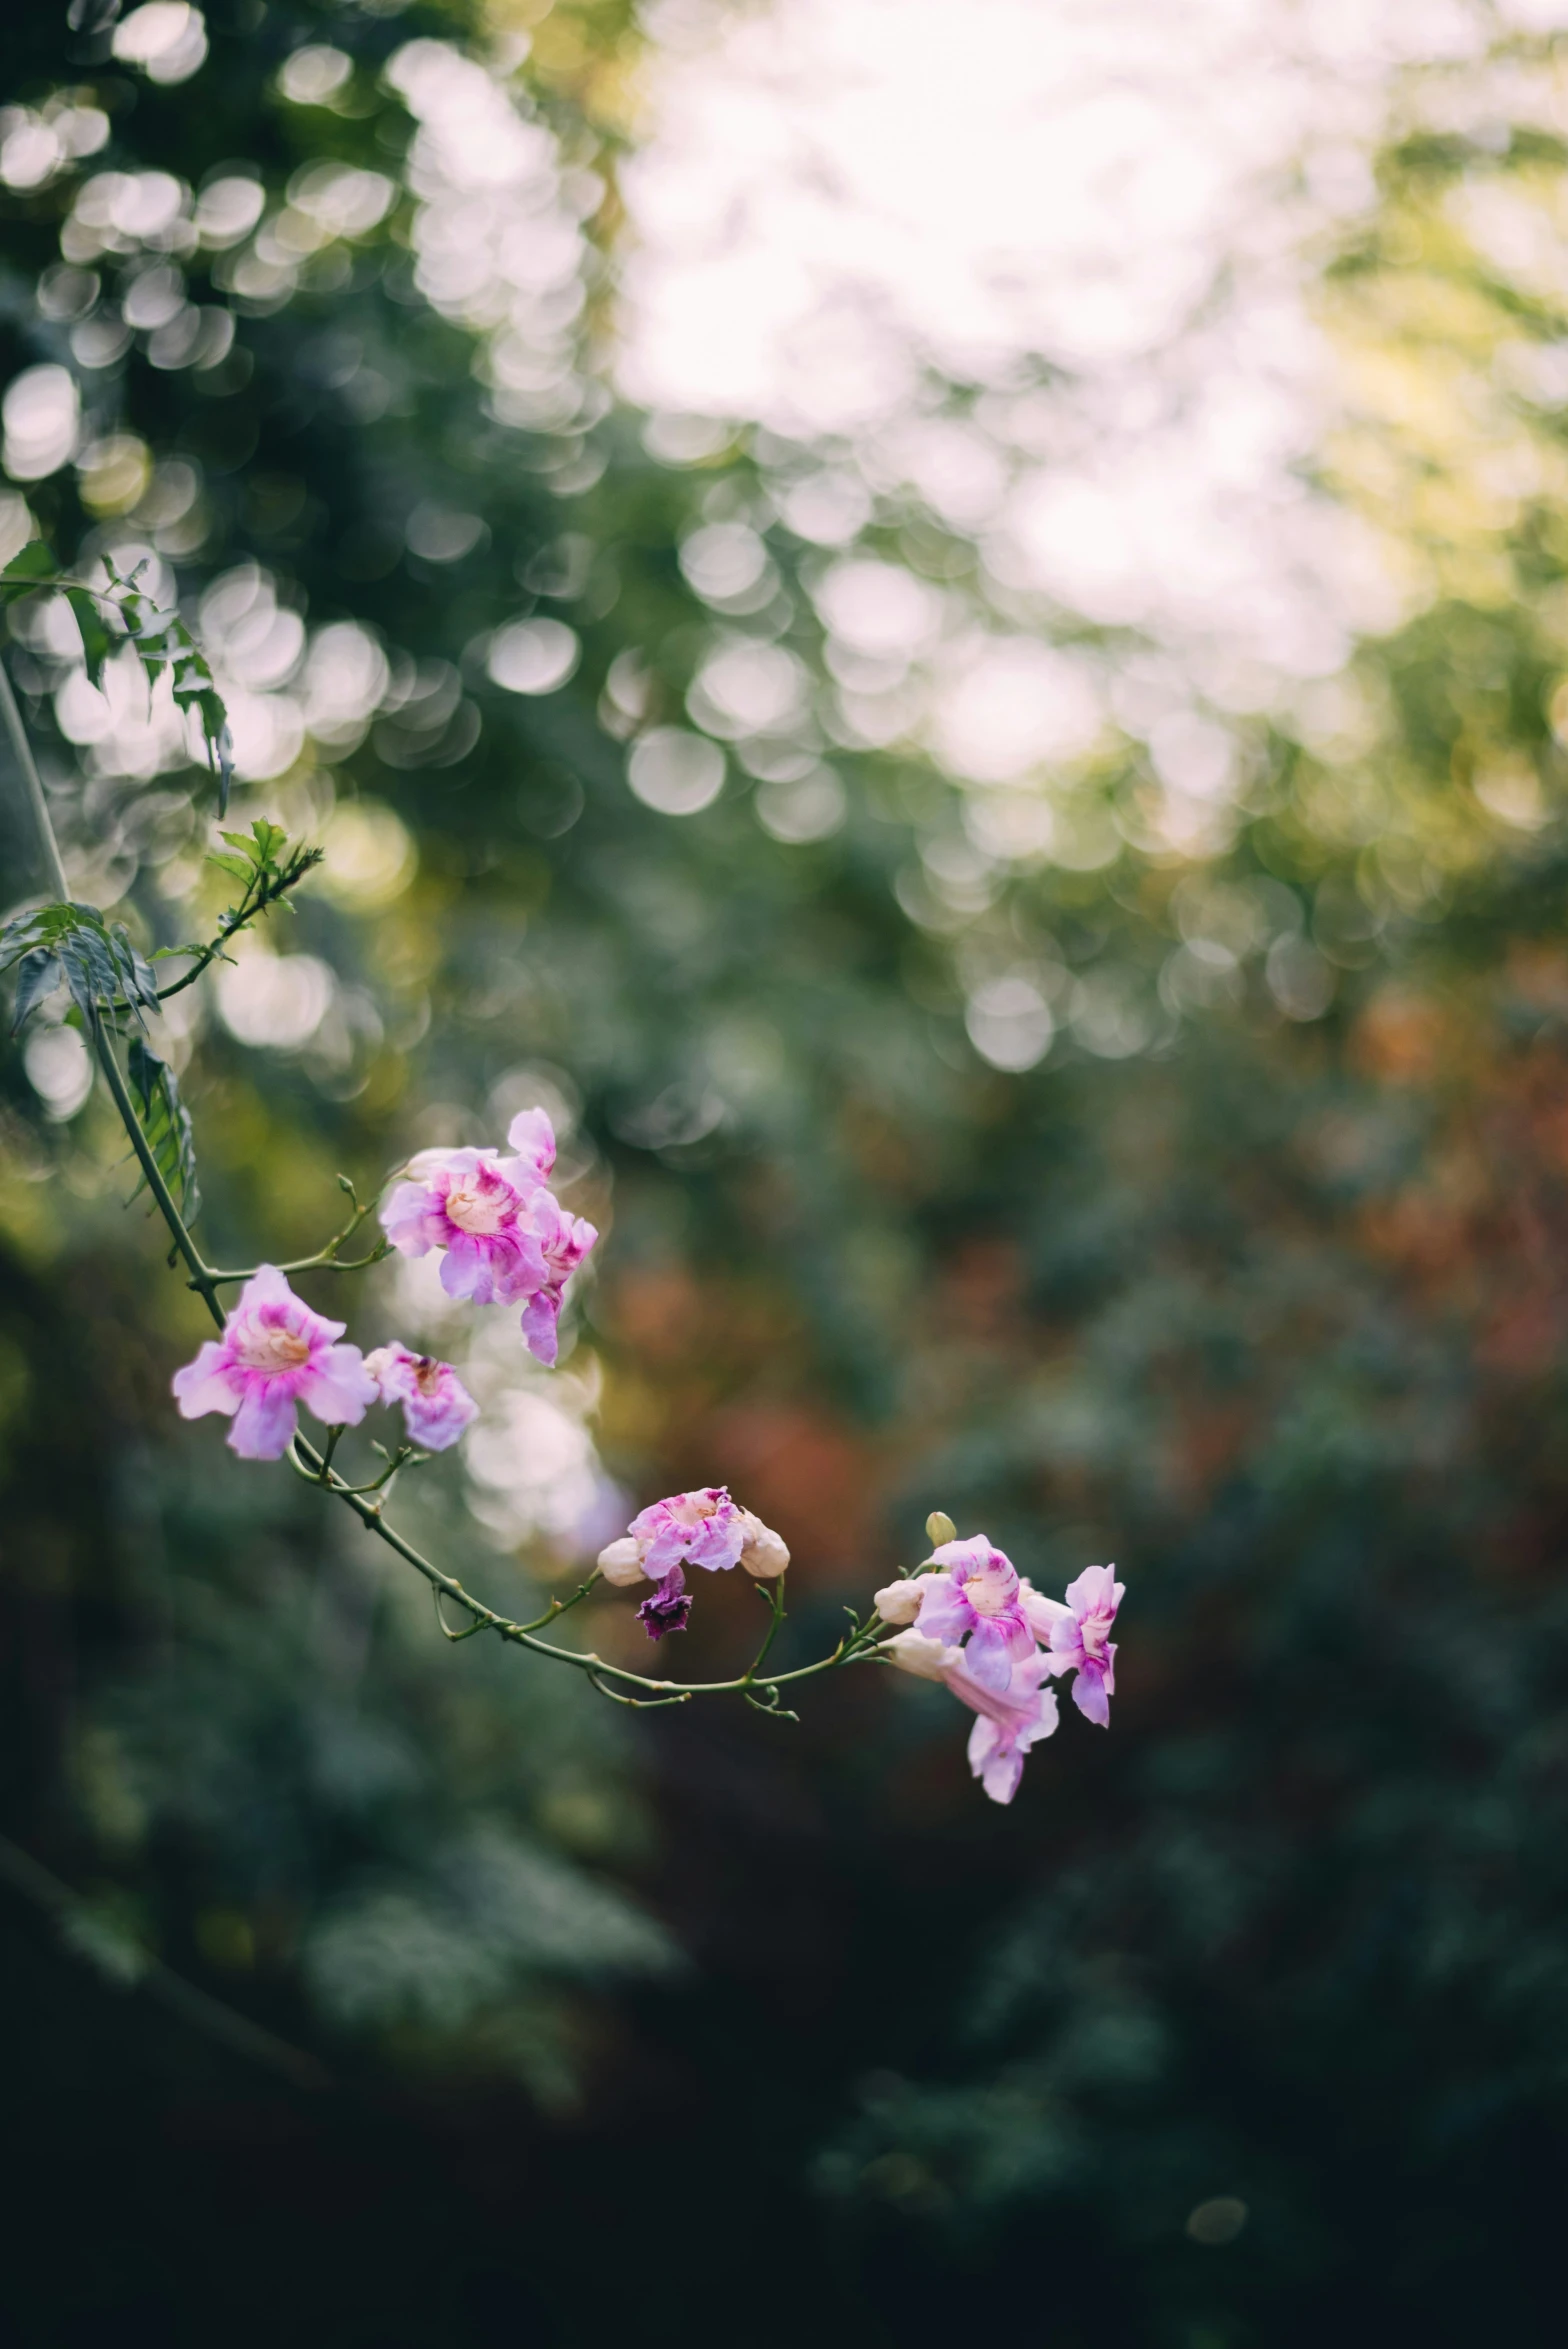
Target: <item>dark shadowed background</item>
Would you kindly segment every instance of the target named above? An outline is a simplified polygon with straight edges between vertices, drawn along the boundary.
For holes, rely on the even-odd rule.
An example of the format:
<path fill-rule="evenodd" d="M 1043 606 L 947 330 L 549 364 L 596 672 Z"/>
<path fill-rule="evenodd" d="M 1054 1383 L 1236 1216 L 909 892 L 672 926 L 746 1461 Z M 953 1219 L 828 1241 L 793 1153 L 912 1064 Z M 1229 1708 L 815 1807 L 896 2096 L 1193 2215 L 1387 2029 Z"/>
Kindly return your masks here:
<path fill-rule="evenodd" d="M 235 709 L 236 807 L 324 843 L 325 868 L 166 1035 L 195 1118 L 212 1260 L 307 1253 L 337 1224 L 339 1169 L 371 1189 L 413 1147 L 490 1139 L 537 1099 L 562 1132 L 564 1197 L 605 1231 L 554 1375 L 527 1363 L 508 1315 L 453 1315 L 421 1267 L 300 1283 L 315 1304 L 454 1354 L 486 1417 L 408 1503 L 418 1534 L 505 1607 L 558 1587 L 651 1496 L 724 1479 L 792 1544 L 791 1653 L 814 1653 L 945 1508 L 1047 1588 L 1112 1557 L 1130 1585 L 1111 1734 L 1068 1714 L 1006 1811 L 980 1797 L 947 1693 L 869 1671 L 812 1690 L 797 1729 L 713 1704 L 639 1724 L 517 1653 L 442 1643 L 421 1587 L 298 1486 L 174 1418 L 167 1381 L 201 1337 L 60 998 L 0 1060 L 0 1907 L 9 2338 L 38 2343 L 326 2340 L 360 2349 L 647 2339 L 935 2341 L 1002 2324 L 1063 2349 L 1555 2340 L 1568 2090 L 1568 764 L 1568 67 L 1543 4 L 1303 28 L 1291 11 L 1031 3 L 623 7 L 618 0 L 30 5 L 8 25 L 0 122 L 1 552 L 42 534 L 76 564 L 143 561 L 199 628 Z M 96 694 L 63 605 L 14 605 L 5 653 L 44 767 L 75 888 L 153 947 L 200 935 L 225 903 L 207 783 L 170 708 L 119 664 Z M 739 1576 L 703 1588 L 684 1667 L 727 1670 L 761 1612 Z M 9 765 L 0 781 L 5 911 L 45 886 Z M 622 1593 L 588 1612 L 583 1644 L 647 1654 Z"/>

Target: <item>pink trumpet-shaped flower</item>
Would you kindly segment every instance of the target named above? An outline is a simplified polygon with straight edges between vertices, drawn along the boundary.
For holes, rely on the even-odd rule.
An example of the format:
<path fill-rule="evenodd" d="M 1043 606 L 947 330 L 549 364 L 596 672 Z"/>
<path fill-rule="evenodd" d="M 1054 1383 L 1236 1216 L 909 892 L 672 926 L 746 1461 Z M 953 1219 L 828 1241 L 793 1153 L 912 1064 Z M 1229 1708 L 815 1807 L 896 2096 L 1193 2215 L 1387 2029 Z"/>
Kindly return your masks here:
<path fill-rule="evenodd" d="M 535 1195 L 530 1211 L 530 1227 L 542 1253 L 546 1277 L 524 1306 L 522 1325 L 526 1343 L 536 1359 L 548 1367 L 554 1367 L 558 1350 L 558 1323 L 567 1281 L 595 1244 L 598 1234 L 595 1226 L 561 1208 L 551 1192 L 541 1189 Z"/>
<path fill-rule="evenodd" d="M 1074 1671 L 1073 1699 L 1080 1712 L 1095 1725 L 1109 1726 L 1109 1697 L 1114 1693 L 1115 1644 L 1109 1637 L 1126 1587 L 1115 1580 L 1112 1566 L 1095 1565 L 1087 1568 L 1067 1589 L 1065 1605 L 1032 1590 L 1025 1591 L 1024 1608 L 1032 1629 L 1049 1652 L 1047 1669 L 1055 1675 Z"/>
<path fill-rule="evenodd" d="M 407 1434 L 412 1442 L 430 1451 L 444 1450 L 455 1444 L 478 1415 L 478 1406 L 451 1366 L 426 1355 L 417 1354 L 398 1341 L 392 1341 L 365 1357 L 365 1369 L 375 1382 L 383 1403 L 402 1406 Z"/>
<path fill-rule="evenodd" d="M 628 1535 L 641 1545 L 643 1570 L 650 1579 L 661 1580 L 674 1568 L 686 1562 L 713 1572 L 730 1568 L 739 1561 L 748 1535 L 744 1512 L 733 1502 L 726 1488 L 702 1488 L 656 1501 L 632 1520 Z"/>
<path fill-rule="evenodd" d="M 1014 1662 L 1026 1660 L 1034 1651 L 1035 1639 L 1023 1612 L 1020 1580 L 1010 1561 L 982 1535 L 942 1545 L 932 1553 L 938 1573 L 920 1578 L 920 1605 L 914 1620 L 921 1633 L 944 1642 L 968 1641 L 964 1651 L 965 1668 L 977 1682 L 998 1692 L 1007 1690 Z"/>
<path fill-rule="evenodd" d="M 442 1250 L 441 1283 L 449 1295 L 481 1305 L 523 1303 L 524 1339 L 537 1358 L 552 1366 L 557 1354 L 557 1326 L 566 1282 L 598 1238 L 593 1226 L 565 1212 L 545 1186 L 556 1155 L 550 1119 L 538 1108 L 518 1114 L 508 1131 L 508 1157 L 493 1148 L 431 1150 L 417 1154 L 382 1209 L 380 1219 L 394 1248 L 411 1258 Z"/>
<path fill-rule="evenodd" d="M 1041 1685 L 1053 1670 L 1051 1656 L 1033 1647 L 1026 1658 L 1010 1663 L 1008 1679 L 1001 1689 L 977 1679 L 967 1667 L 969 1652 L 913 1626 L 884 1643 L 883 1652 L 896 1664 L 918 1676 L 940 1680 L 977 1715 L 967 1746 L 971 1770 L 993 1802 L 1010 1804 L 1021 1780 L 1024 1758 L 1033 1745 L 1052 1735 L 1059 1724 L 1055 1692 Z"/>
<path fill-rule="evenodd" d="M 1030 1658 L 1014 1664 L 1009 1687 L 1000 1693 L 978 1681 L 960 1666 L 947 1673 L 947 1686 L 978 1715 L 966 1748 L 971 1770 L 991 1800 L 1004 1805 L 1011 1802 L 1021 1780 L 1024 1758 L 1034 1744 L 1054 1734 L 1059 1722 L 1055 1692 L 1040 1685 L 1050 1670 L 1050 1659 L 1038 1649 Z"/>
<path fill-rule="evenodd" d="M 531 1294 L 546 1278 L 542 1248 L 528 1225 L 528 1211 L 538 1183 L 525 1179 L 517 1160 L 503 1161 L 495 1150 L 470 1149 L 420 1152 L 410 1163 L 409 1180 L 397 1185 L 379 1217 L 395 1249 L 413 1258 L 436 1248 L 446 1251 L 440 1272 L 447 1294 L 480 1304 L 508 1303 Z"/>
<path fill-rule="evenodd" d="M 226 1443 L 243 1459 L 282 1458 L 297 1429 L 297 1407 L 301 1402 L 325 1425 L 356 1424 L 379 1394 L 358 1347 L 337 1344 L 346 1324 L 321 1318 L 294 1294 L 280 1270 L 263 1264 L 244 1287 L 219 1340 L 205 1342 L 195 1359 L 176 1373 L 171 1384 L 183 1418 L 218 1412 L 233 1418 Z"/>
<path fill-rule="evenodd" d="M 683 1560 L 715 1572 L 738 1564 L 759 1581 L 783 1575 L 791 1558 L 783 1539 L 753 1513 L 736 1505 L 725 1488 L 703 1488 L 657 1501 L 639 1514 L 626 1534 L 606 1546 L 598 1555 L 598 1569 L 607 1581 L 626 1588 L 648 1579 L 663 1585 L 673 1576 L 680 1591 L 686 1587 L 679 1571 Z M 649 1601 L 638 1613 L 651 1624 L 656 1618 L 648 1614 Z"/>

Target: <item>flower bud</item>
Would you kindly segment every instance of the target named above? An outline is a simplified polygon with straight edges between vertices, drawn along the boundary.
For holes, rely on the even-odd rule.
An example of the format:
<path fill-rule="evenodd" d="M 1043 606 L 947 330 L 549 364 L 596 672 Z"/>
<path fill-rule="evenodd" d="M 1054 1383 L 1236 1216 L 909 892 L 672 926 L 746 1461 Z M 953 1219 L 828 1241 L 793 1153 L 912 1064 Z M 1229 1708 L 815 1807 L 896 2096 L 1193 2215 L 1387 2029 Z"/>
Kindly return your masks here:
<path fill-rule="evenodd" d="M 897 1625 L 910 1625 L 914 1620 L 925 1592 L 924 1580 L 913 1578 L 896 1580 L 873 1594 L 877 1614 L 886 1622 Z"/>
<path fill-rule="evenodd" d="M 643 1557 L 643 1546 L 634 1536 L 626 1535 L 612 1542 L 600 1552 L 597 1562 L 598 1569 L 607 1581 L 618 1586 L 631 1587 L 646 1579 Z"/>
<path fill-rule="evenodd" d="M 928 1517 L 925 1524 L 925 1530 L 934 1550 L 957 1539 L 957 1528 L 950 1516 L 941 1511 L 934 1511 Z"/>
<path fill-rule="evenodd" d="M 961 1660 L 961 1649 L 911 1628 L 901 1631 L 891 1640 L 883 1644 L 881 1652 L 900 1668 L 916 1676 L 936 1680 L 942 1680 L 948 1671 Z"/>
<path fill-rule="evenodd" d="M 783 1575 L 790 1563 L 790 1553 L 783 1539 L 750 1511 L 742 1511 L 745 1539 L 738 1561 L 742 1568 L 757 1579 L 771 1579 Z"/>

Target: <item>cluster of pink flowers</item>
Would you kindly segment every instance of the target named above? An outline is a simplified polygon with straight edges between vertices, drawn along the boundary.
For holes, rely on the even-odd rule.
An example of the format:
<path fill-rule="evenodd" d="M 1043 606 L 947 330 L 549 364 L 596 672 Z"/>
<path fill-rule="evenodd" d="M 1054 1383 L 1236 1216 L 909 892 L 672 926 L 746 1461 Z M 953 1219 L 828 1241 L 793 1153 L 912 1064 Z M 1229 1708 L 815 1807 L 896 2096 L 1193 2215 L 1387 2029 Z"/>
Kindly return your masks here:
<path fill-rule="evenodd" d="M 709 1487 L 663 1498 L 641 1511 L 623 1536 L 609 1544 L 599 1555 L 598 1568 L 608 1582 L 628 1588 L 647 1581 L 656 1586 L 637 1611 L 651 1639 L 657 1640 L 671 1630 L 685 1629 L 692 1605 L 682 1566 L 689 1564 L 711 1572 L 739 1566 L 760 1581 L 783 1575 L 791 1559 L 783 1539 L 751 1512 L 735 1503 L 726 1489 Z"/>
<path fill-rule="evenodd" d="M 402 1407 L 408 1441 L 430 1452 L 457 1443 L 479 1411 L 452 1366 L 392 1340 L 368 1355 L 340 1341 L 346 1325 L 320 1317 L 293 1294 L 282 1271 L 264 1264 L 246 1284 L 219 1340 L 208 1342 L 174 1377 L 173 1390 L 184 1418 L 220 1412 L 233 1419 L 227 1442 L 241 1458 L 280 1459 L 295 1436 L 300 1403 L 328 1426 L 355 1425 L 376 1402 Z M 509 1158 L 494 1149 L 430 1151 L 417 1155 L 380 1213 L 392 1247 L 409 1257 L 444 1249 L 441 1277 L 448 1294 L 481 1304 L 522 1302 L 525 1343 L 540 1361 L 553 1366 L 558 1353 L 558 1323 L 567 1281 L 595 1243 L 595 1227 L 565 1211 L 546 1186 L 556 1155 L 552 1122 L 539 1108 L 518 1114 L 509 1130 Z"/>
<path fill-rule="evenodd" d="M 358 1347 L 339 1343 L 346 1325 L 321 1317 L 294 1294 L 281 1270 L 264 1264 L 245 1285 L 219 1339 L 204 1343 L 193 1361 L 176 1372 L 172 1384 L 181 1415 L 189 1420 L 215 1411 L 232 1419 L 227 1445 L 241 1458 L 273 1461 L 284 1456 L 297 1431 L 297 1410 L 301 1404 L 327 1426 L 357 1425 L 376 1403 L 401 1404 L 409 1440 L 430 1452 L 451 1447 L 477 1415 L 477 1406 L 451 1367 L 393 1341 L 366 1357 Z"/>
<path fill-rule="evenodd" d="M 1108 1727 L 1117 1649 L 1111 1635 L 1125 1589 L 1109 1566 L 1089 1566 L 1057 1601 L 1037 1591 L 982 1534 L 959 1541 L 951 1520 L 938 1514 L 927 1522 L 933 1553 L 920 1569 L 876 1592 L 876 1614 L 892 1635 L 876 1637 L 875 1652 L 913 1675 L 942 1681 L 976 1716 L 967 1747 L 971 1769 L 992 1801 L 1012 1802 L 1028 1751 L 1059 1726 L 1053 1679 L 1071 1673 L 1073 1701 L 1088 1721 Z M 342 1341 L 345 1325 L 317 1314 L 293 1293 L 281 1269 L 264 1264 L 245 1284 L 219 1339 L 207 1342 L 172 1381 L 181 1416 L 226 1415 L 229 1447 L 246 1460 L 281 1459 L 296 1436 L 300 1405 L 329 1427 L 356 1425 L 376 1403 L 401 1408 L 409 1443 L 432 1452 L 453 1446 L 479 1411 L 452 1366 L 392 1340 L 367 1355 Z M 545 1185 L 556 1153 L 549 1118 L 536 1109 L 512 1121 L 508 1158 L 493 1149 L 429 1151 L 412 1160 L 380 1216 L 393 1247 L 411 1257 L 442 1250 L 441 1279 L 448 1294 L 482 1304 L 521 1302 L 524 1337 L 537 1359 L 553 1365 L 564 1285 L 597 1238 L 592 1226 L 566 1213 Z M 684 1569 L 743 1570 L 761 1582 L 783 1576 L 791 1559 L 783 1539 L 722 1487 L 703 1487 L 654 1501 L 598 1555 L 598 1571 L 609 1584 L 650 1587 L 637 1612 L 652 1641 L 686 1627 L 693 1604 Z"/>
<path fill-rule="evenodd" d="M 411 1258 L 442 1250 L 441 1281 L 448 1295 L 483 1305 L 521 1303 L 524 1340 L 538 1361 L 553 1367 L 557 1357 L 557 1329 L 566 1283 L 596 1242 L 596 1227 L 564 1210 L 546 1185 L 556 1157 L 554 1136 L 549 1117 L 539 1108 L 518 1114 L 508 1132 L 509 1157 L 490 1147 L 426 1151 L 415 1155 L 379 1217 L 394 1248 Z"/>
<path fill-rule="evenodd" d="M 1009 1803 L 1018 1789 L 1026 1753 L 1058 1727 L 1057 1699 L 1045 1682 L 1071 1671 L 1075 1706 L 1091 1722 L 1108 1727 L 1116 1651 L 1110 1635 L 1124 1591 L 1110 1566 L 1089 1566 L 1068 1588 L 1063 1602 L 1040 1594 L 984 1536 L 945 1542 L 933 1550 L 928 1570 L 895 1582 L 876 1593 L 877 1614 L 900 1629 L 882 1648 L 892 1662 L 918 1676 L 940 1680 L 977 1715 L 968 1748 L 971 1769 L 993 1801 Z"/>

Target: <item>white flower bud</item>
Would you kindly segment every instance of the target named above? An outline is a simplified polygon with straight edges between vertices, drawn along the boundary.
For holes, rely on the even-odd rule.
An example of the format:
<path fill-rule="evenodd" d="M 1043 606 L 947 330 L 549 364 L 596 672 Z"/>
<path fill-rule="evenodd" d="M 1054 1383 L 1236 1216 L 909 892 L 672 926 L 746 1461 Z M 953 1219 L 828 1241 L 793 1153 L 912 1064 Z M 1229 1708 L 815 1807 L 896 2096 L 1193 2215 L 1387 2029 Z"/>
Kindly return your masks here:
<path fill-rule="evenodd" d="M 783 1575 L 790 1563 L 790 1553 L 783 1539 L 750 1511 L 742 1511 L 742 1518 L 745 1531 L 745 1541 L 738 1563 L 756 1579 L 771 1579 Z"/>
<path fill-rule="evenodd" d="M 925 1583 L 923 1578 L 899 1579 L 874 1593 L 874 1602 L 878 1615 L 889 1624 L 908 1625 L 913 1622 L 925 1593 Z"/>
<path fill-rule="evenodd" d="M 643 1544 L 629 1534 L 614 1541 L 601 1551 L 597 1561 L 598 1569 L 607 1581 L 618 1586 L 631 1587 L 646 1578 L 643 1562 Z"/>
<path fill-rule="evenodd" d="M 934 1511 L 927 1517 L 925 1529 L 933 1550 L 957 1539 L 956 1525 L 949 1515 L 941 1511 Z"/>
<path fill-rule="evenodd" d="M 900 1668 L 916 1676 L 939 1681 L 961 1658 L 961 1649 L 913 1629 L 906 1629 L 884 1644 L 880 1651 Z"/>

